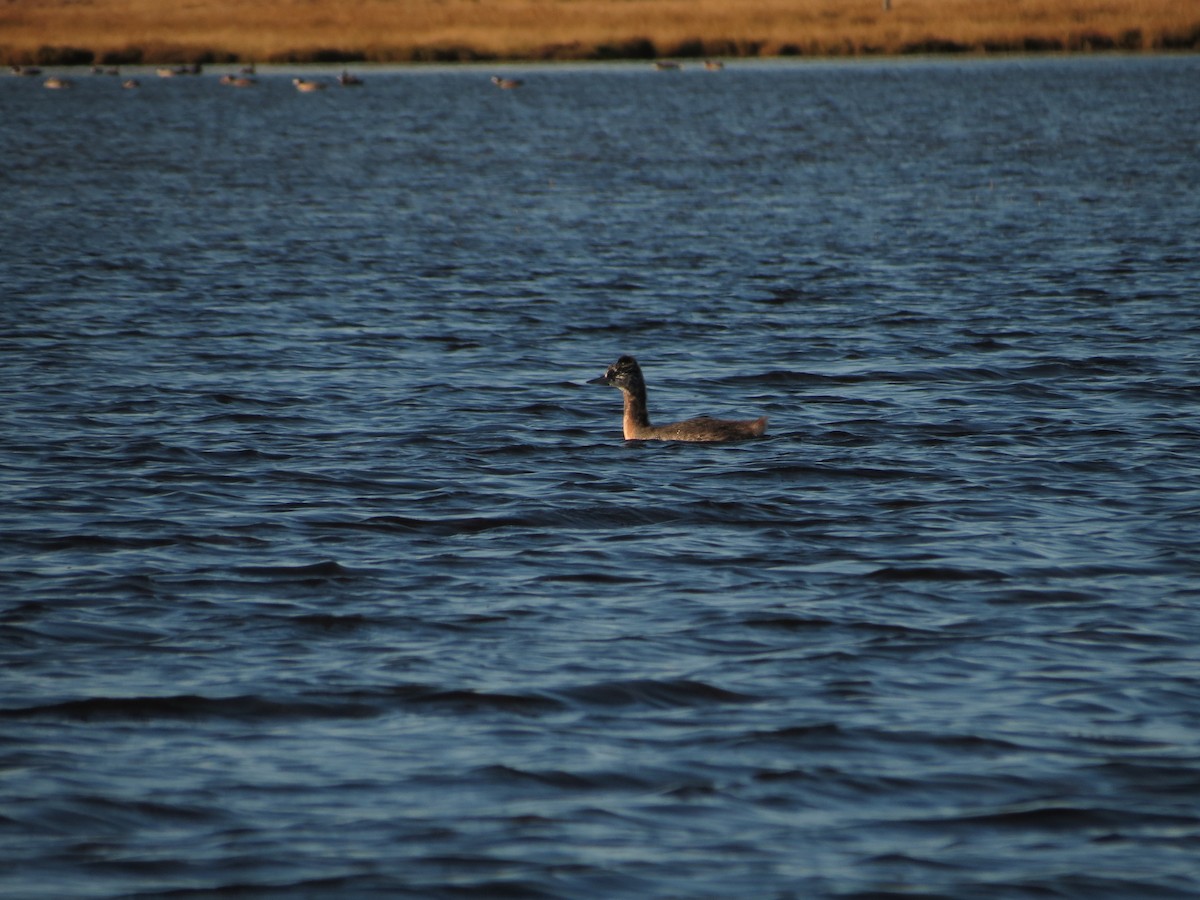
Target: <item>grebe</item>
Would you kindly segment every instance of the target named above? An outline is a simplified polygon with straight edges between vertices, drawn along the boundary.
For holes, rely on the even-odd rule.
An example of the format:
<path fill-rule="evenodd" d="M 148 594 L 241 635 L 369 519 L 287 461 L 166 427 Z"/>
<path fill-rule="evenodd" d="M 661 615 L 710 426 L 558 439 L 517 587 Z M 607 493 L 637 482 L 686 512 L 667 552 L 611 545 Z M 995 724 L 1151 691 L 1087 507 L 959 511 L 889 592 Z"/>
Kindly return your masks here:
<path fill-rule="evenodd" d="M 509 90 L 521 87 L 524 83 L 522 79 L 508 78 L 503 78 L 499 76 L 492 76 L 491 81 L 493 84 L 502 89 Z"/>
<path fill-rule="evenodd" d="M 767 416 L 752 420 L 724 420 L 704 416 L 658 427 L 650 423 L 647 410 L 645 381 L 637 361 L 631 356 L 623 355 L 600 378 L 592 379 L 587 383 L 609 385 L 621 389 L 624 401 L 623 432 L 625 440 L 648 440 L 714 442 L 741 440 L 764 435 L 767 424 Z"/>
<path fill-rule="evenodd" d="M 306 93 L 310 93 L 324 90 L 327 86 L 322 82 L 296 77 L 292 79 L 293 84 L 298 91 Z"/>

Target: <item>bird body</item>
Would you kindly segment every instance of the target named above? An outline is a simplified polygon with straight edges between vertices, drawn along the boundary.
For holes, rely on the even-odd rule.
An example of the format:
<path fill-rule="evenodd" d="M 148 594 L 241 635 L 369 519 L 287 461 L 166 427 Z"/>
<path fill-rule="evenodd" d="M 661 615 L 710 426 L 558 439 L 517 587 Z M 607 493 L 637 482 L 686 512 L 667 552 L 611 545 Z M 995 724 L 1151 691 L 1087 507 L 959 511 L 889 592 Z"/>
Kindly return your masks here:
<path fill-rule="evenodd" d="M 722 442 L 747 439 L 761 436 L 766 432 L 767 416 L 751 420 L 729 420 L 703 416 L 665 425 L 657 426 L 650 423 L 647 406 L 645 381 L 639 365 L 633 357 L 625 355 L 608 368 L 604 376 L 592 380 L 588 383 L 609 385 L 621 390 L 624 402 L 623 423 L 623 435 L 626 440 L 649 440 L 707 442 Z"/>

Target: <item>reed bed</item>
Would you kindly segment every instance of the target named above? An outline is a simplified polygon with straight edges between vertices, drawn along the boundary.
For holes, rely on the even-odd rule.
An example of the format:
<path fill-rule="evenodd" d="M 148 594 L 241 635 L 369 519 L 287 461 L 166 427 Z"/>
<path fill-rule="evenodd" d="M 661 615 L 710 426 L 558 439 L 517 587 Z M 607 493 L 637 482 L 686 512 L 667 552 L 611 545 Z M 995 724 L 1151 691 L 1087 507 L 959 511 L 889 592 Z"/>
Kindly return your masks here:
<path fill-rule="evenodd" d="M 767 56 L 976 52 L 1200 49 L 1200 8 L 1194 0 L 800 0 L 510 0 L 360 0 L 352 5 L 328 0 L 193 0 L 187 3 L 165 3 L 160 0 L 7 0 L 0 9 L 0 59 L 7 63 L 307 62 L 598 59 L 716 56 Z"/>

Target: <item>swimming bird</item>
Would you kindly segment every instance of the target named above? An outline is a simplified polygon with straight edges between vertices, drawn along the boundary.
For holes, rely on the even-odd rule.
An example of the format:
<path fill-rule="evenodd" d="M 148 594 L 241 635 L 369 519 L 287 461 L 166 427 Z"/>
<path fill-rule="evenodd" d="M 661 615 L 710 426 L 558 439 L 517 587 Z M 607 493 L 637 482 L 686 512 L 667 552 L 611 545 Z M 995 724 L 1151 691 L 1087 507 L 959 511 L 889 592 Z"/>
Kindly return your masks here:
<path fill-rule="evenodd" d="M 493 84 L 502 89 L 514 89 L 520 87 L 524 84 L 523 79 L 503 78 L 499 76 L 492 76 L 491 81 Z"/>
<path fill-rule="evenodd" d="M 156 68 L 156 76 L 164 78 L 191 75 L 200 75 L 203 71 L 203 66 L 197 62 L 192 64 L 175 66 L 173 67 L 163 66 Z"/>
<path fill-rule="evenodd" d="M 645 382 L 639 365 L 633 357 L 623 354 L 601 377 L 590 380 L 590 384 L 610 385 L 621 390 L 624 401 L 623 432 L 625 440 L 649 440 L 711 442 L 742 440 L 763 435 L 766 431 L 767 416 L 752 420 L 725 420 L 704 416 L 666 425 L 656 426 L 650 423 L 647 410 Z"/>
<path fill-rule="evenodd" d="M 327 86 L 322 82 L 312 80 L 308 80 L 297 77 L 293 79 L 293 83 L 297 90 L 301 92 L 314 92 L 324 90 Z"/>
<path fill-rule="evenodd" d="M 44 87 L 48 89 L 68 89 L 73 87 L 73 82 L 66 78 L 55 76 L 51 76 L 45 80 Z"/>
<path fill-rule="evenodd" d="M 362 86 L 364 82 L 362 78 L 345 70 L 336 78 L 338 82 L 342 87 Z"/>

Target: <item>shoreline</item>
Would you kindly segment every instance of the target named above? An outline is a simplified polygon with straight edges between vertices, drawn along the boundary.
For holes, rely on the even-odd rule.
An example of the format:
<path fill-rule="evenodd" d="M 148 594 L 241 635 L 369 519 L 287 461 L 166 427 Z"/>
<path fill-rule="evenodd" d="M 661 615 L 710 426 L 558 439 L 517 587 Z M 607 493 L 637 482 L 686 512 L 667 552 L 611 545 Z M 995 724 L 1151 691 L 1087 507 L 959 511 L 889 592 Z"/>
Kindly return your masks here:
<path fill-rule="evenodd" d="M 687 52 L 657 52 L 656 47 L 645 52 L 615 53 L 605 51 L 566 53 L 557 50 L 540 53 L 491 53 L 468 47 L 419 47 L 377 52 L 304 48 L 281 51 L 265 59 L 228 50 L 183 46 L 147 50 L 136 46 L 118 51 L 102 51 L 72 46 L 43 45 L 34 50 L 18 51 L 0 47 L 0 67 L 28 66 L 74 68 L 91 66 L 236 65 L 252 64 L 282 66 L 502 64 L 519 65 L 567 63 L 631 63 L 670 60 L 698 63 L 708 59 L 731 61 L 894 59 L 930 57 L 941 58 L 982 58 L 1124 55 L 1131 56 L 1188 55 L 1200 52 L 1200 34 L 1194 40 L 1165 42 L 1148 47 L 1090 36 L 1077 42 L 1060 43 L 1034 40 L 984 46 L 961 45 L 954 42 L 931 40 L 894 49 L 873 47 L 848 49 L 835 47 L 800 51 L 785 49 L 771 53 Z"/>
<path fill-rule="evenodd" d="M 976 0 L 743 0 L 733 10 L 725 0 L 492 0 L 486 6 L 472 0 L 362 0 L 351 9 L 327 0 L 267 0 L 255 6 L 223 0 L 194 0 L 186 5 L 164 7 L 158 0 L 49 0 L 43 3 L 9 3 L 0 9 L 0 64 L 21 66 L 287 64 L 525 63 L 727 59 L 818 58 L 1041 54 L 1200 52 L 1200 12 L 1186 0 L 1052 0 L 981 10 Z"/>
<path fill-rule="evenodd" d="M 345 72 L 353 74 L 453 71 L 476 71 L 490 75 L 502 70 L 518 73 L 606 69 L 632 71 L 667 69 L 665 74 L 706 71 L 705 62 L 720 63 L 715 68 L 730 70 L 842 65 L 905 64 L 1002 63 L 1006 61 L 1060 61 L 1184 59 L 1196 56 L 1196 52 L 1167 50 L 1131 51 L 1119 50 L 1086 52 L 1031 52 L 864 54 L 853 55 L 728 57 L 635 59 L 553 59 L 493 59 L 458 61 L 402 62 L 343 61 L 255 63 L 253 75 L 260 77 L 331 76 Z M 142 63 L 115 65 L 50 63 L 45 65 L 13 67 L 12 76 L 36 74 L 89 75 L 123 75 L 146 77 L 172 67 L 158 63 Z M 195 71 L 185 71 L 186 66 L 175 66 L 174 78 L 184 79 L 236 73 L 237 67 L 247 65 L 235 61 L 195 64 Z M 11 74 L 0 70 L 0 80 Z M 669 63 L 666 67 L 656 67 L 659 62 Z"/>

